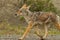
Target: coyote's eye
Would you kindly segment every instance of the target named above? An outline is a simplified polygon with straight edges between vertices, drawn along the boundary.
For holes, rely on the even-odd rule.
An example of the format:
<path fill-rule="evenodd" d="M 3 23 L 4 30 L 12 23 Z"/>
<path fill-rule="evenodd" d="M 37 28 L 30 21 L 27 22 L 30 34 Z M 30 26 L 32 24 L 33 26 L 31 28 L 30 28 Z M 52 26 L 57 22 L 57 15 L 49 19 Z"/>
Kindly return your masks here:
<path fill-rule="evenodd" d="M 17 14 L 14 15 L 17 16 Z"/>
<path fill-rule="evenodd" d="M 21 13 L 23 12 L 21 11 L 20 11 Z"/>

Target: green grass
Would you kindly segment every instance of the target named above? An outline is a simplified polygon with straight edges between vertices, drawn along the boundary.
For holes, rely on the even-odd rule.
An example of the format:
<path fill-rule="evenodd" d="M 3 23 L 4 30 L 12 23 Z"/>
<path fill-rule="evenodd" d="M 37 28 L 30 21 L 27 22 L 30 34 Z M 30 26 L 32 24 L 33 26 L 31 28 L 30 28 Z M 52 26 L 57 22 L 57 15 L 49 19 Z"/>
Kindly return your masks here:
<path fill-rule="evenodd" d="M 4 23 L 2 24 L 0 24 L 0 35 L 6 34 L 4 35 L 9 34 L 20 34 L 20 26 L 11 25 Z"/>
<path fill-rule="evenodd" d="M 60 33 L 60 31 L 56 29 L 53 29 L 49 31 L 49 34 L 52 35 L 59 35 Z"/>
<path fill-rule="evenodd" d="M 18 26 L 14 25 L 9 25 L 11 24 L 2 23 L 4 24 L 0 24 L 0 35 L 2 35 L 13 34 L 22 35 L 26 29 L 26 28 L 19 25 Z M 60 30 L 59 32 L 57 29 L 52 29 L 48 31 L 49 33 L 49 35 L 59 35 L 60 34 Z"/>

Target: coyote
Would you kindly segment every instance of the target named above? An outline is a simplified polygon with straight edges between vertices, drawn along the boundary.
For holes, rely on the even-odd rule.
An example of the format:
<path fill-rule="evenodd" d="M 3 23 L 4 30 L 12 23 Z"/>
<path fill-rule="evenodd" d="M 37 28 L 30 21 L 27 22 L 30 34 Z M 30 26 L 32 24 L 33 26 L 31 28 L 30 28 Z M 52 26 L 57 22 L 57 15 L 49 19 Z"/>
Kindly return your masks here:
<path fill-rule="evenodd" d="M 36 31 L 37 35 L 42 38 L 40 39 L 42 40 L 46 38 L 48 34 L 48 25 L 49 23 L 53 23 L 58 29 L 60 29 L 59 18 L 60 17 L 52 12 L 32 12 L 28 9 L 32 6 L 31 5 L 27 6 L 25 3 L 18 11 L 17 14 L 14 15 L 20 15 L 24 16 L 25 19 L 28 24 L 28 26 L 26 30 L 22 36 L 23 37 L 19 38 L 19 40 L 23 40 L 26 36 L 32 27 L 37 24 L 43 24 L 44 26 L 45 32 L 44 36 L 41 37 L 40 34 L 39 35 L 38 27 L 35 27 L 38 29 Z"/>

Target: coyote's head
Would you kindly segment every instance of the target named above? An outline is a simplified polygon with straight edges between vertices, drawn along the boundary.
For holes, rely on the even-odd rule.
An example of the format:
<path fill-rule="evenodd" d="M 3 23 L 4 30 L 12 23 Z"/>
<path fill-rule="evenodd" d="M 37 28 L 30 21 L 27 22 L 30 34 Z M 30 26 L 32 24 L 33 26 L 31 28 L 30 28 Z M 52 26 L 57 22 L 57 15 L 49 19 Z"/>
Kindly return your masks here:
<path fill-rule="evenodd" d="M 18 11 L 17 14 L 14 15 L 22 15 L 24 13 L 25 16 L 27 12 L 28 9 L 29 11 L 30 5 L 28 7 L 25 3 Z"/>

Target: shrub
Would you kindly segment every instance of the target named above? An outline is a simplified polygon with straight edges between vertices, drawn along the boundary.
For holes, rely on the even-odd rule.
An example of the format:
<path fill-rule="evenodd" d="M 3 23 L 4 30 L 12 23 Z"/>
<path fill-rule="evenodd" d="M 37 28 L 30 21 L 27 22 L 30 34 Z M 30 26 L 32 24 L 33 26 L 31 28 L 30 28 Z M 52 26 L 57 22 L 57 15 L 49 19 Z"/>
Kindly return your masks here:
<path fill-rule="evenodd" d="M 30 11 L 34 12 L 34 11 L 38 12 L 39 11 L 46 11 L 44 12 L 51 11 L 57 13 L 56 7 L 54 5 L 51 0 L 21 0 L 20 3 L 22 5 L 19 5 L 20 7 L 25 3 L 28 5 L 32 4 L 30 8 Z M 20 16 L 21 20 L 25 20 L 23 19 L 25 18 L 21 17 Z"/>
<path fill-rule="evenodd" d="M 51 11 L 56 13 L 56 8 L 52 2 L 51 0 L 25 0 L 25 3 L 28 5 L 32 4 L 30 8 L 31 11 Z M 22 0 L 22 1 L 23 1 L 24 0 Z M 24 2 L 23 3 L 24 5 Z"/>

